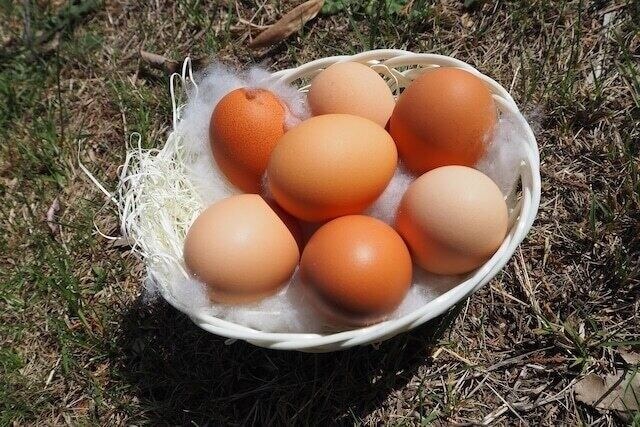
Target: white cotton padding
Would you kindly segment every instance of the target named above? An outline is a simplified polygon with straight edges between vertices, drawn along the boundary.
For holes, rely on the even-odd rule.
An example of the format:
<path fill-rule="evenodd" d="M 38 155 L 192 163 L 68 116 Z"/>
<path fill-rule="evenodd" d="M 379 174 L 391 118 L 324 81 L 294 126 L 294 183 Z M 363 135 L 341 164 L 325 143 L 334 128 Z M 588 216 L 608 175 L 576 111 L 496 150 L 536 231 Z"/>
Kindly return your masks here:
<path fill-rule="evenodd" d="M 387 187 L 383 193 L 366 212 L 365 214 L 377 218 L 390 225 L 393 225 L 397 209 L 404 194 L 415 177 L 400 164 L 396 169 L 395 173 Z"/>
<path fill-rule="evenodd" d="M 155 279 L 152 275 L 148 273 L 143 283 L 143 287 L 141 295 L 142 302 L 145 304 L 151 304 L 157 301 L 157 300 L 160 295 L 158 285 Z"/>
<path fill-rule="evenodd" d="M 511 193 L 517 181 L 520 168 L 520 164 L 525 157 L 525 151 L 526 137 L 522 133 L 512 113 L 503 113 L 500 118 L 492 141 L 485 156 L 476 164 L 476 168 L 491 178 L 500 189 L 505 196 Z"/>
<path fill-rule="evenodd" d="M 411 288 L 403 301 L 389 318 L 400 318 L 420 308 L 426 304 L 464 281 L 467 275 L 454 275 L 450 276 L 438 275 L 427 272 L 414 263 L 413 268 L 413 279 Z"/>
<path fill-rule="evenodd" d="M 201 199 L 201 209 L 214 202 L 238 193 L 217 168 L 213 159 L 209 142 L 209 121 L 215 105 L 224 95 L 239 87 L 256 87 L 273 91 L 288 108 L 287 128 L 310 116 L 305 95 L 295 88 L 270 79 L 267 71 L 256 67 L 243 74 L 215 63 L 198 76 L 198 88 L 190 91 L 189 98 L 175 133 L 181 135 L 184 157 L 180 159 L 189 178 Z M 185 274 L 184 270 L 164 271 L 156 276 L 164 278 L 163 283 L 169 282 L 169 292 L 178 303 L 196 312 L 200 311 L 245 326 L 269 332 L 284 332 L 315 333 L 331 329 L 314 310 L 309 302 L 297 271 L 279 293 L 253 304 L 233 305 L 213 303 L 208 300 L 204 285 Z M 477 168 L 492 178 L 506 196 L 513 188 L 517 180 L 518 167 L 524 156 L 525 136 L 519 134 L 519 127 L 513 118 L 504 113 L 500 119 L 492 142 L 486 156 L 478 163 Z M 413 285 L 402 303 L 389 318 L 399 318 L 416 310 L 465 280 L 466 276 L 439 276 L 427 273 L 414 264 Z M 415 178 L 400 165 L 384 192 L 365 213 L 392 225 L 398 205 L 407 188 Z M 304 234 L 311 235 L 317 228 L 318 224 L 301 224 Z M 148 295 L 153 297 L 157 292 L 152 281 L 146 285 Z"/>
<path fill-rule="evenodd" d="M 300 285 L 298 272 L 296 270 L 289 284 L 278 293 L 255 303 L 242 305 L 234 305 L 214 304 L 207 310 L 211 314 L 242 325 L 269 332 L 286 332 L 293 333 L 297 332 L 314 333 L 322 332 L 326 327 L 323 321 L 313 309 L 308 300 L 304 287 Z"/>
<path fill-rule="evenodd" d="M 205 286 L 194 278 L 188 278 L 183 276 L 181 277 L 176 277 L 171 290 L 172 295 L 178 303 L 186 307 L 197 309 L 206 307 L 210 305 Z"/>

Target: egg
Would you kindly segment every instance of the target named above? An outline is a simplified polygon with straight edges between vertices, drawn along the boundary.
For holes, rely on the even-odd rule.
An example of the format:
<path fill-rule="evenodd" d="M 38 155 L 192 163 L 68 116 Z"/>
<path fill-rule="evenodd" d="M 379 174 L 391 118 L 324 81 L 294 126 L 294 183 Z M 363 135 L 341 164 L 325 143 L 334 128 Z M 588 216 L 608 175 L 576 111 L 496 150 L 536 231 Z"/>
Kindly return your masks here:
<path fill-rule="evenodd" d="M 335 219 L 325 224 L 312 236 L 303 252 L 300 264 L 300 276 L 302 285 L 307 289 L 316 308 L 332 322 L 347 325 L 364 325 L 378 322 L 386 317 L 397 308 L 404 298 L 411 284 L 412 276 L 412 264 L 409 251 L 402 239 L 392 227 L 375 218 L 359 215 L 351 215 Z"/>
<path fill-rule="evenodd" d="M 259 300 L 274 293 L 290 279 L 298 263 L 300 253 L 295 239 L 285 224 L 261 196 L 253 194 L 242 194 L 225 199 L 210 206 L 199 215 L 189 229 L 184 244 L 184 260 L 188 271 L 206 285 L 209 297 L 212 301 L 226 303 L 245 303 Z"/>
<path fill-rule="evenodd" d="M 285 133 L 286 108 L 276 95 L 267 90 L 248 88 L 239 88 L 227 94 L 218 102 L 212 114 L 209 131 L 210 142 L 214 158 L 219 168 L 232 184 L 245 192 L 258 193 L 261 188 L 261 182 L 271 153 L 278 140 Z"/>
<path fill-rule="evenodd" d="M 426 72 L 414 80 L 400 96 L 389 123 L 389 131 L 397 145 L 400 158 L 409 170 L 418 175 L 441 166 L 452 165 L 473 166 L 485 153 L 497 120 L 497 110 L 489 89 L 479 78 L 464 70 L 452 68 L 438 68 Z"/>
<path fill-rule="evenodd" d="M 301 224 L 298 220 L 283 209 L 273 200 L 269 199 L 264 199 L 269 206 L 278 216 L 285 225 L 289 230 L 298 245 L 299 249 L 302 250 L 306 242 L 306 240 L 303 228 Z"/>
<path fill-rule="evenodd" d="M 508 223 L 508 213 L 506 204 L 500 191 L 494 182 L 480 171 L 464 166 L 445 166 L 428 172 L 416 179 L 408 188 L 401 201 L 396 218 L 396 228 L 406 241 L 418 265 L 432 273 L 448 275 L 466 273 L 479 267 L 489 259 L 502 243 L 506 235 Z"/>
<path fill-rule="evenodd" d="M 321 72 L 312 80 L 308 94 L 308 101 L 313 115 L 340 113 L 350 114 L 370 119 L 385 128 L 395 106 L 393 94 L 387 84 L 379 74 L 368 66 L 355 62 L 343 62 L 333 64 Z"/>
<path fill-rule="evenodd" d="M 360 213 L 382 193 L 392 177 L 397 164 L 397 151 L 392 139 L 384 129 L 368 119 L 346 114 L 329 114 L 310 118 L 289 131 L 281 138 L 273 152 L 267 168 L 267 181 L 270 192 L 281 207 L 296 217 L 311 222 L 322 221 L 350 214 Z"/>

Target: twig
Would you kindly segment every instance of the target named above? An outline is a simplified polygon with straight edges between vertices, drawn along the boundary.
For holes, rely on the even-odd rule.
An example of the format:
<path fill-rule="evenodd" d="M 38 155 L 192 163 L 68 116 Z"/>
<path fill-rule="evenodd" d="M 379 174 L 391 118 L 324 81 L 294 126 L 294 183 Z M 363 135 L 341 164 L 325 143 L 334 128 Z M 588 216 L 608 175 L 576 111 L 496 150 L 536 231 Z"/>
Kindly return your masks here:
<path fill-rule="evenodd" d="M 178 71 L 180 65 L 179 65 L 178 61 L 173 60 L 161 55 L 143 50 L 140 50 L 140 55 L 141 59 L 147 63 L 152 67 L 163 71 L 168 74 L 172 74 Z"/>
<path fill-rule="evenodd" d="M 31 50 L 33 46 L 33 36 L 31 28 L 31 11 L 30 0 L 23 0 L 24 18 L 24 42 L 26 46 Z"/>
<path fill-rule="evenodd" d="M 507 405 L 508 409 L 522 421 L 522 423 L 526 425 L 526 423 L 524 420 L 510 403 L 505 400 L 493 387 L 487 383 L 487 387 L 506 405 Z"/>
<path fill-rule="evenodd" d="M 504 412 L 508 411 L 508 406 L 504 404 L 484 417 L 480 424 L 483 425 L 489 425 L 497 418 L 501 416 Z"/>
<path fill-rule="evenodd" d="M 46 215 L 46 221 L 51 231 L 55 236 L 59 230 L 59 225 L 55 221 L 55 217 L 60 208 L 59 199 L 56 197 L 48 209 Z"/>
<path fill-rule="evenodd" d="M 253 23 L 242 18 L 238 18 L 238 22 L 239 22 L 252 28 L 260 30 L 264 30 L 270 27 L 271 26 L 265 25 L 261 25 Z"/>
<path fill-rule="evenodd" d="M 140 49 L 140 56 L 143 61 L 147 63 L 153 68 L 161 70 L 168 74 L 172 74 L 180 71 L 181 64 L 180 62 L 152 52 L 147 51 Z M 194 71 L 196 71 L 200 69 L 208 63 L 208 58 L 191 58 L 191 65 Z"/>

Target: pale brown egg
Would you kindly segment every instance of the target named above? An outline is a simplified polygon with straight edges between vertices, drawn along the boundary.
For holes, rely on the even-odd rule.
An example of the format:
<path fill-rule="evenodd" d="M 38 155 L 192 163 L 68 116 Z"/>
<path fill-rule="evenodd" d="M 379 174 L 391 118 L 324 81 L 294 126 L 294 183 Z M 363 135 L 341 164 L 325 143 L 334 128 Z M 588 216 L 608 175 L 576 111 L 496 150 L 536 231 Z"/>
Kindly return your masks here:
<path fill-rule="evenodd" d="M 385 127 L 391 115 L 395 105 L 393 94 L 385 81 L 377 72 L 365 65 L 355 62 L 335 63 L 322 71 L 312 80 L 308 95 L 308 101 L 313 115 L 317 115 L 338 113 L 351 114 L 369 119 Z"/>
<path fill-rule="evenodd" d="M 285 224 L 260 195 L 245 194 L 231 197 L 213 204 L 200 214 L 188 231 L 184 245 L 184 259 L 188 271 L 207 286 L 209 296 L 212 301 L 227 303 L 243 303 L 259 300 L 274 293 L 291 278 L 299 259 L 298 244 Z"/>
<path fill-rule="evenodd" d="M 217 104 L 212 114 L 209 131 L 210 135 L 210 143 L 215 161 L 220 169 L 229 180 L 233 184 L 245 192 L 258 193 L 261 189 L 261 181 L 271 153 L 278 140 L 285 132 L 286 109 L 284 103 L 273 93 L 264 89 L 246 88 L 239 88 L 224 96 Z"/>
<path fill-rule="evenodd" d="M 499 189 L 489 177 L 474 169 L 462 166 L 445 166 L 426 173 L 413 182 L 404 195 L 398 210 L 396 220 L 396 228 L 406 241 L 417 263 L 426 270 L 438 274 L 459 274 L 466 273 L 480 266 L 491 257 L 503 242 L 507 231 L 508 219 L 507 206 Z"/>
<path fill-rule="evenodd" d="M 345 325 L 362 325 L 374 323 L 385 318 L 401 303 L 410 286 L 412 277 L 412 264 L 409 252 L 404 242 L 392 227 L 377 219 L 360 215 L 352 215 L 335 219 L 322 226 L 309 240 L 301 258 L 300 271 L 302 284 L 307 288 L 316 306 L 330 321 Z"/>
<path fill-rule="evenodd" d="M 392 177 L 397 164 L 397 152 L 392 139 L 385 130 L 368 119 L 346 114 L 330 114 L 310 118 L 289 131 L 280 139 L 272 154 L 267 170 L 267 180 L 270 191 L 280 206 L 293 215 L 306 221 L 322 221 L 349 214 L 360 213 L 374 201 L 386 187 Z"/>
<path fill-rule="evenodd" d="M 489 89 L 480 79 L 469 72 L 453 68 L 439 68 L 425 73 L 413 81 L 400 96 L 389 123 L 389 131 L 397 145 L 400 158 L 410 171 L 418 175 L 435 168 L 448 165 L 458 165 L 473 166 L 485 152 L 492 135 L 497 119 L 497 110 Z"/>

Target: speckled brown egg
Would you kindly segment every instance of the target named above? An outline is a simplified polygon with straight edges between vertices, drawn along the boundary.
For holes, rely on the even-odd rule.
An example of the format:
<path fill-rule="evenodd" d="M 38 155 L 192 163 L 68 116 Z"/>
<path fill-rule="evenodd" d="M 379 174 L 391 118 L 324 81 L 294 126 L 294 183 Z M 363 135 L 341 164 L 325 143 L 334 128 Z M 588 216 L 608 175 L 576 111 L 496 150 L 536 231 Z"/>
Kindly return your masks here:
<path fill-rule="evenodd" d="M 272 154 L 267 170 L 267 179 L 270 192 L 281 207 L 296 217 L 306 221 L 322 221 L 350 214 L 360 213 L 373 202 L 384 190 L 392 177 L 397 164 L 397 151 L 392 139 L 384 129 L 368 119 L 346 114 L 328 114 L 310 118 L 289 131 L 280 139 Z"/>
<path fill-rule="evenodd" d="M 280 137 L 284 134 L 285 130 L 286 109 L 283 103 L 270 91 L 252 88 L 239 88 L 224 96 L 217 104 L 212 114 L 209 131 L 210 135 L 210 142 L 214 158 L 219 168 L 229 180 L 233 184 L 243 191 L 250 193 L 258 193 L 261 189 L 261 181 L 272 151 Z"/>
<path fill-rule="evenodd" d="M 361 325 L 374 323 L 383 319 L 399 305 L 410 287 L 412 275 L 412 265 L 409 252 L 404 242 L 392 227 L 377 219 L 360 215 L 352 215 L 335 219 L 322 226 L 309 240 L 301 258 L 300 271 L 302 284 L 309 289 L 317 308 L 331 321 L 346 325 Z"/>
<path fill-rule="evenodd" d="M 462 166 L 445 166 L 426 173 L 417 179 L 411 184 L 403 197 L 397 213 L 396 228 L 406 241 L 417 263 L 426 270 L 438 274 L 459 274 L 466 273 L 480 266 L 492 256 L 502 243 L 507 232 L 508 218 L 507 206 L 499 189 L 489 177 L 474 169 Z"/>
<path fill-rule="evenodd" d="M 203 211 L 197 218 L 188 231 L 184 245 L 184 260 L 188 271 L 207 286 L 209 296 L 212 301 L 227 303 L 242 303 L 256 301 L 274 293 L 291 278 L 299 259 L 298 244 L 285 224 L 261 196 L 252 194 L 244 194 L 231 197 L 215 203 Z"/>
<path fill-rule="evenodd" d="M 397 145 L 400 158 L 410 171 L 418 175 L 440 166 L 455 165 L 473 166 L 483 155 L 492 136 L 497 119 L 497 110 L 489 90 L 482 80 L 467 71 L 453 68 L 439 68 L 424 73 L 413 81 L 400 96 L 389 122 L 389 131 Z"/>

